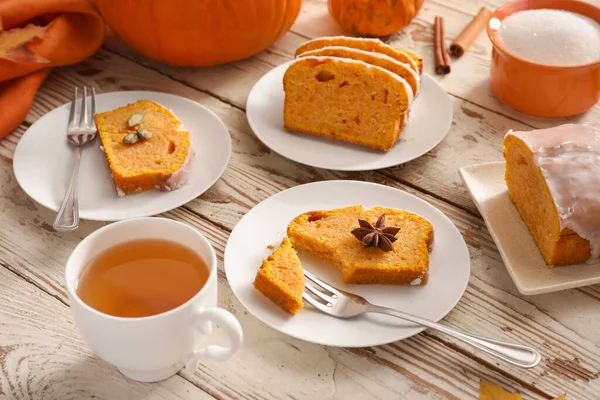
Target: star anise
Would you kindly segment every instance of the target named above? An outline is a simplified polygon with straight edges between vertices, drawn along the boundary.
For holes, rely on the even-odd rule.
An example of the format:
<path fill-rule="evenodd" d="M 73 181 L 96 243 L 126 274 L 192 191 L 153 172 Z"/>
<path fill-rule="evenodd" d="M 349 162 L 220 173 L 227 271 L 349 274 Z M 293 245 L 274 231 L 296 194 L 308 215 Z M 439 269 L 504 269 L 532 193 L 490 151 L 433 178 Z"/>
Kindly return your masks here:
<path fill-rule="evenodd" d="M 382 214 L 378 219 L 374 228 L 368 221 L 358 219 L 360 227 L 353 230 L 350 232 L 366 247 L 377 247 L 383 251 L 387 252 L 393 249 L 392 245 L 397 239 L 395 235 L 399 232 L 401 228 L 395 227 L 385 227 L 385 214 Z"/>

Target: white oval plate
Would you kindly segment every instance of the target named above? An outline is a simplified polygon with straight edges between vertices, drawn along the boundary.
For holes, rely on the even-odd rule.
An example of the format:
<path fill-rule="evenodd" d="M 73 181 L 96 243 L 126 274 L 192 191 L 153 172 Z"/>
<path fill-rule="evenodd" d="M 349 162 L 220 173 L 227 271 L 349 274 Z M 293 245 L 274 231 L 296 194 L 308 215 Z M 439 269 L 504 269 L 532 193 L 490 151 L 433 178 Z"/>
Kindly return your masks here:
<path fill-rule="evenodd" d="M 323 345 L 346 347 L 376 346 L 400 340 L 421 332 L 423 328 L 393 317 L 383 315 L 369 314 L 348 320 L 338 319 L 321 313 L 308 305 L 294 316 L 287 314 L 256 290 L 253 286 L 255 275 L 262 262 L 272 251 L 266 247 L 272 245 L 278 247 L 291 220 L 299 214 L 313 210 L 330 209 L 359 204 L 366 207 L 385 206 L 407 210 L 418 214 L 428 219 L 434 226 L 434 243 L 430 258 L 429 282 L 423 286 L 357 285 L 345 285 L 341 283 L 341 275 L 335 268 L 303 252 L 299 254 L 303 267 L 332 285 L 363 296 L 373 303 L 398 309 L 436 321 L 440 320 L 452 309 L 462 296 L 467 286 L 470 272 L 470 261 L 467 247 L 459 231 L 447 217 L 430 204 L 408 193 L 382 185 L 353 181 L 326 181 L 298 186 L 273 195 L 256 206 L 243 217 L 232 232 L 225 249 L 224 263 L 228 282 L 236 296 L 245 307 L 260 320 L 275 329 L 296 338 Z"/>
<path fill-rule="evenodd" d="M 96 95 L 96 112 L 104 112 L 143 99 L 152 100 L 172 110 L 183 123 L 184 128 L 190 131 L 192 136 L 192 148 L 196 152 L 189 183 L 171 192 L 148 191 L 123 197 L 117 195 L 105 157 L 101 150 L 99 138 L 83 147 L 79 178 L 79 196 L 80 218 L 89 220 L 114 221 L 128 218 L 153 215 L 165 212 L 187 203 L 209 189 L 224 172 L 231 154 L 231 140 L 227 128 L 217 115 L 205 107 L 191 100 L 170 94 L 140 91 L 126 91 Z M 31 198 L 43 206 L 54 211 L 58 210 L 66 190 L 73 162 L 73 148 L 66 140 L 66 130 L 70 106 L 70 102 L 53 110 L 39 119 L 28 129 L 20 140 L 16 149 L 13 162 L 15 175 L 20 186 Z"/>
<path fill-rule="evenodd" d="M 373 170 L 390 167 L 410 161 L 423 155 L 438 145 L 450 129 L 453 113 L 451 100 L 443 88 L 428 74 L 423 73 L 420 91 L 412 106 L 409 120 L 397 144 L 390 150 L 384 153 L 380 151 L 357 145 L 304 133 L 288 131 L 283 127 L 283 109 L 284 105 L 283 76 L 291 62 L 287 62 L 266 73 L 254 86 L 249 95 L 247 102 L 247 119 L 256 136 L 268 147 L 275 152 L 289 159 L 310 166 L 334 170 L 353 171 Z"/>

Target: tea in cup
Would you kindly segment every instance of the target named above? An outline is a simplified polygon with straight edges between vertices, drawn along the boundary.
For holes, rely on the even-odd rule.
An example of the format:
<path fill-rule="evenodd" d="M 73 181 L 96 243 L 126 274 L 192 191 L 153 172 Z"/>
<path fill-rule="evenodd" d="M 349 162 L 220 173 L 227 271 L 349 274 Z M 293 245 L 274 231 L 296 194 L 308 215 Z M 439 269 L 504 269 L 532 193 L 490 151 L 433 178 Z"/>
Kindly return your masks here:
<path fill-rule="evenodd" d="M 217 307 L 217 262 L 214 250 L 206 238 L 195 229 L 180 222 L 161 218 L 137 218 L 121 221 L 101 228 L 84 239 L 74 250 L 67 263 L 65 275 L 67 291 L 75 322 L 83 338 L 98 356 L 116 367 L 126 376 L 138 381 L 151 382 L 166 379 L 185 367 L 194 370 L 201 359 L 224 361 L 231 357 L 241 346 L 243 334 L 240 324 L 231 313 Z M 228 335 L 229 347 L 212 345 L 197 349 L 199 337 L 210 333 L 213 321 Z"/>

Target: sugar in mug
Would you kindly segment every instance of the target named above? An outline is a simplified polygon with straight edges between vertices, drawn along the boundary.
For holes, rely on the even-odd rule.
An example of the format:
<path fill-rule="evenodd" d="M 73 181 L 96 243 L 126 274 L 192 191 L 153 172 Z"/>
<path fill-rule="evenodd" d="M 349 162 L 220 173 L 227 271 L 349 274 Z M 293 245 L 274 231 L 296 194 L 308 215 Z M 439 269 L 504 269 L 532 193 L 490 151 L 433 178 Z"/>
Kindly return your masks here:
<path fill-rule="evenodd" d="M 564 117 L 583 113 L 595 105 L 600 100 L 600 60 L 581 65 L 559 66 L 539 64 L 522 58 L 512 53 L 500 40 L 498 31 L 503 20 L 516 12 L 535 9 L 556 9 L 570 11 L 591 18 L 600 24 L 600 8 L 588 2 L 576 0 L 513 0 L 505 3 L 493 12 L 487 26 L 487 33 L 493 45 L 490 69 L 490 85 L 496 97 L 518 110 L 533 115 L 547 117 Z"/>

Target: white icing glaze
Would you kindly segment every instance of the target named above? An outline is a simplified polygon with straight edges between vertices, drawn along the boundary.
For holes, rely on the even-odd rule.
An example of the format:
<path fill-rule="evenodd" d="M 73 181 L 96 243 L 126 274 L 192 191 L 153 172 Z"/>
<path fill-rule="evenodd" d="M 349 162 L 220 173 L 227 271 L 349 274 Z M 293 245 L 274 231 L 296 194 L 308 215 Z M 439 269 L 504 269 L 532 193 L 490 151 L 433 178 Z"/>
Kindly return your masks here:
<path fill-rule="evenodd" d="M 179 188 L 184 185 L 188 183 L 190 174 L 192 167 L 193 161 L 195 154 L 191 146 L 182 166 L 172 174 L 167 180 L 158 185 L 154 188 L 161 191 L 171 191 Z M 184 130 L 184 125 L 182 121 L 177 117 L 176 117 L 179 123 L 178 130 Z M 168 109 L 171 113 L 175 114 L 172 109 Z"/>
<path fill-rule="evenodd" d="M 422 279 L 423 278 L 419 277 L 417 278 L 411 282 L 410 281 L 410 285 L 421 285 Z"/>
<path fill-rule="evenodd" d="M 182 186 L 189 182 L 189 177 L 193 164 L 193 160 L 195 156 L 195 153 L 191 147 L 184 162 L 180 168 L 173 172 L 170 177 L 159 185 L 155 186 L 155 189 L 162 191 L 171 191 L 177 189 Z"/>
<path fill-rule="evenodd" d="M 569 228 L 585 239 L 589 241 L 591 249 L 591 256 L 587 263 L 591 264 L 600 262 L 600 123 L 593 122 L 585 124 L 569 124 L 547 129 L 534 130 L 529 132 L 508 132 L 507 135 L 512 135 L 521 139 L 531 150 L 534 154 L 534 161 L 541 170 L 553 199 L 559 216 L 561 229 Z"/>
<path fill-rule="evenodd" d="M 354 48 L 361 49 L 360 43 L 369 43 L 377 48 L 379 46 L 383 46 L 390 47 L 394 50 L 401 52 L 401 50 L 388 45 L 379 39 L 375 38 L 360 38 L 344 36 L 333 36 L 316 38 L 309 41 L 300 46 L 299 49 L 302 49 L 304 45 L 309 45 L 313 43 L 325 43 L 325 46 L 342 46 Z M 409 57 L 408 59 L 410 64 L 412 68 L 417 69 L 417 63 Z M 373 51 L 372 49 L 368 51 Z M 376 52 L 380 51 L 375 50 Z"/>

